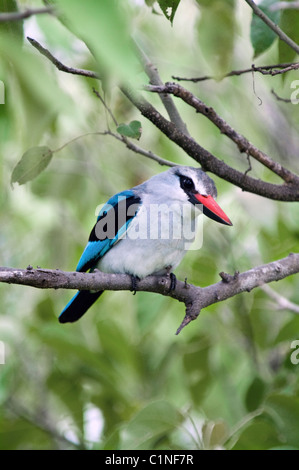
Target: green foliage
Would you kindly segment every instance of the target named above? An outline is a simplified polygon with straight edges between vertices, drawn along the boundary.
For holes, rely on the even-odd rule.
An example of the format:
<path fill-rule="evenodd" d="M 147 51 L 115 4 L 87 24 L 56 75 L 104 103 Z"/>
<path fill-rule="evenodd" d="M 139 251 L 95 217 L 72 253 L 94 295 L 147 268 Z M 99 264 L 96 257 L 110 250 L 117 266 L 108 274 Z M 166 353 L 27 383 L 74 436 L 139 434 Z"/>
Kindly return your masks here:
<path fill-rule="evenodd" d="M 253 14 L 251 24 L 251 40 L 254 51 L 254 58 L 261 54 L 270 47 L 277 37 L 275 33 L 257 16 Z M 263 0 L 259 3 L 259 7 L 274 23 L 278 24 L 280 19 L 280 10 L 271 10 L 271 6 L 275 3 L 275 0 Z"/>
<path fill-rule="evenodd" d="M 52 159 L 53 153 L 50 148 L 45 146 L 39 147 L 34 147 L 26 151 L 19 162 L 17 164 L 12 173 L 11 179 L 11 183 L 17 182 L 20 184 L 24 184 L 38 176 L 44 169 L 46 169 Z"/>
<path fill-rule="evenodd" d="M 198 31 L 198 38 L 201 45 L 202 43 L 202 50 L 212 69 L 213 74 L 220 77 L 228 71 L 231 67 L 233 54 L 236 28 L 235 17 L 235 4 L 234 0 L 224 2 L 221 0 L 213 0 L 208 2 L 202 1 L 196 1 L 200 6 L 201 15 L 197 25 Z"/>
<path fill-rule="evenodd" d="M 22 43 L 23 39 L 23 21 L 16 21 L 14 22 L 0 22 L 0 34 L 9 34 L 12 39 L 17 42 Z M 0 3 L 0 13 L 18 12 L 18 6 L 16 0 L 2 0 Z"/>
<path fill-rule="evenodd" d="M 296 43 L 299 43 L 299 10 L 284 10 L 281 15 L 280 26 L 283 31 Z M 286 62 L 292 62 L 296 56 L 296 52 L 283 41 L 279 41 L 279 61 L 283 63 Z"/>
<path fill-rule="evenodd" d="M 208 308 L 177 337 L 175 332 L 184 315 L 184 308 L 176 301 L 149 293 L 107 292 L 77 324 L 60 325 L 56 319 L 73 292 L 66 290 L 45 290 L 0 284 L 0 339 L 5 345 L 5 364 L 0 364 L 0 449 L 298 449 L 299 407 L 299 366 L 291 357 L 298 357 L 293 342 L 299 339 L 299 319 L 260 288 Z M 60 72 L 25 41 L 23 46 L 2 30 L 0 45 L 0 77 L 5 87 L 5 104 L 0 106 L 0 179 L 0 251 L 1 265 L 15 267 L 38 266 L 68 270 L 75 268 L 101 204 L 118 191 L 129 188 L 163 169 L 157 163 L 131 152 L 117 139 L 95 132 L 118 131 L 108 112 L 93 93 L 94 80 Z M 138 145 L 174 162 L 194 165 L 194 161 L 185 155 L 133 108 L 115 85 L 134 78 L 143 84 L 147 81 L 127 41 L 127 32 L 135 31 L 151 60 L 156 61 L 162 80 L 170 80 L 171 74 L 197 76 L 251 67 L 252 45 L 249 31 L 251 15 L 245 3 L 236 9 L 234 1 L 184 0 L 177 10 L 172 29 L 164 15 L 153 15 L 151 9 L 133 2 L 91 1 L 85 2 L 62 0 L 60 21 L 47 14 L 24 22 L 25 36 L 42 37 L 43 45 L 69 66 L 96 69 L 105 79 L 103 97 L 118 122 L 129 123 L 118 129 L 128 138 L 142 138 Z M 215 177 L 219 202 L 235 224 L 229 229 L 205 218 L 203 244 L 200 250 L 190 251 L 176 271 L 178 278 L 202 286 L 220 281 L 219 272 L 243 271 L 299 250 L 299 213 L 297 204 L 272 201 L 244 192 Z M 282 96 L 289 97 L 296 75 L 281 77 L 255 76 L 255 92 L 250 75 L 186 85 L 241 133 L 283 165 L 298 171 L 298 107 L 277 102 L 271 93 L 272 87 Z M 241 171 L 248 170 L 248 160 L 204 118 L 175 99 L 176 103 L 190 134 L 204 147 Z M 299 304 L 298 277 L 292 276 L 270 287 L 292 302 Z M 267 48 L 261 39 L 262 64 L 277 62 L 278 47 Z M 278 180 L 252 161 L 251 175 L 272 182 Z M 162 106 L 157 95 L 144 95 L 160 110 Z M 40 6 L 40 2 L 32 0 L 30 6 Z M 260 106 L 256 94 L 263 99 Z"/>
<path fill-rule="evenodd" d="M 132 121 L 128 124 L 120 124 L 116 129 L 119 134 L 124 136 L 126 137 L 133 138 L 139 140 L 141 136 L 142 130 L 141 124 L 140 121 L 133 120 L 135 121 Z"/>
<path fill-rule="evenodd" d="M 61 0 L 59 3 L 59 8 L 62 12 L 62 19 L 67 18 L 66 24 L 70 29 L 73 32 L 83 40 L 91 50 L 98 62 L 99 71 L 103 78 L 107 75 L 117 77 L 120 82 L 129 80 L 135 82 L 136 68 L 137 62 L 133 54 L 129 32 L 129 27 L 128 14 L 126 8 L 119 8 L 120 3 L 116 0 L 86 0 L 84 3 L 79 0 Z"/>
<path fill-rule="evenodd" d="M 180 0 L 158 0 L 159 5 L 165 16 L 171 23 L 173 23 L 174 17 L 177 9 L 180 3 Z"/>

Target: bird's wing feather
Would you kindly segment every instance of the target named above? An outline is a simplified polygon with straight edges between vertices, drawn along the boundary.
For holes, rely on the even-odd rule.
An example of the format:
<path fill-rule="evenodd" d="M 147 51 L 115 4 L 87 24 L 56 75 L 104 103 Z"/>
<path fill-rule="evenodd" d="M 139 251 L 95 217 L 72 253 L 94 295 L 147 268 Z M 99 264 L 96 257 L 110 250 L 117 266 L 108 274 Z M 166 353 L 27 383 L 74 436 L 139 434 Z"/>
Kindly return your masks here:
<path fill-rule="evenodd" d="M 88 243 L 78 263 L 76 270 L 81 272 L 85 272 L 93 268 L 98 261 L 125 235 L 129 225 L 135 216 L 140 206 L 141 200 L 133 191 L 129 190 L 117 194 L 107 201 L 99 213 L 96 224 L 91 232 Z"/>

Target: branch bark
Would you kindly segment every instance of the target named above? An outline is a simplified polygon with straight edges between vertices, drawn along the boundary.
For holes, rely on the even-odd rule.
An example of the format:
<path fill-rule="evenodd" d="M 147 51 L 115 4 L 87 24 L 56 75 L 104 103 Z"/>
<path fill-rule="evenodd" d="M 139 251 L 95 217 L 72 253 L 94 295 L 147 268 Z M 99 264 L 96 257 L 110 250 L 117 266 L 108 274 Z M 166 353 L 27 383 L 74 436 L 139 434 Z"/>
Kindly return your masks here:
<path fill-rule="evenodd" d="M 288 257 L 257 267 L 245 272 L 232 275 L 220 273 L 222 280 L 215 284 L 203 288 L 177 280 L 175 289 L 170 291 L 171 280 L 169 276 L 148 276 L 137 283 L 136 290 L 150 292 L 168 296 L 185 304 L 186 310 L 185 316 L 176 333 L 177 335 L 188 324 L 197 318 L 201 310 L 208 306 L 225 300 L 236 295 L 274 281 L 278 281 L 299 272 L 299 253 L 291 253 Z M 98 271 L 92 273 L 66 272 L 58 270 L 34 269 L 30 266 L 26 269 L 20 269 L 0 267 L 0 282 L 5 283 L 29 286 L 42 289 L 57 288 L 85 290 L 131 290 L 132 282 L 130 276 L 125 274 L 109 274 Z"/>

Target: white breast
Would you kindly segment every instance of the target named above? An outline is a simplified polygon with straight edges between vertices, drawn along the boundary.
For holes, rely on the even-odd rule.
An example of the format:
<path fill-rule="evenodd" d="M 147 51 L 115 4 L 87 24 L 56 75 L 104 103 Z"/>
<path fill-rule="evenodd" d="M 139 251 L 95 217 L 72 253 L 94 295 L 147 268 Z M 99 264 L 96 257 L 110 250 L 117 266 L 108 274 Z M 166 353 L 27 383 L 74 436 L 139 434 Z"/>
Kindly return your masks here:
<path fill-rule="evenodd" d="M 142 278 L 151 274 L 162 274 L 176 268 L 182 259 L 195 236 L 196 224 L 196 212 L 189 203 L 185 205 L 179 204 L 149 204 L 145 200 L 136 217 L 132 220 L 124 237 L 115 244 L 104 256 L 98 263 L 97 268 L 105 272 L 118 273 L 128 273 Z"/>

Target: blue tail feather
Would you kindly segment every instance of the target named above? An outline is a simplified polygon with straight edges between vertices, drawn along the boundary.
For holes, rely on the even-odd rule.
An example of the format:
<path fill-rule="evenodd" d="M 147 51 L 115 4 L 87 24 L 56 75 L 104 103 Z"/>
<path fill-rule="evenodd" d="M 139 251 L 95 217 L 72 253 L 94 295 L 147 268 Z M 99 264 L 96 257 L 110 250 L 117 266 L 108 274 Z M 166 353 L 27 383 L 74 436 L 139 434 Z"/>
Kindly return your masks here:
<path fill-rule="evenodd" d="M 104 291 L 93 292 L 87 291 L 78 291 L 75 295 L 69 302 L 61 313 L 59 317 L 59 322 L 61 323 L 74 322 L 81 318 L 84 314 L 99 297 Z"/>

